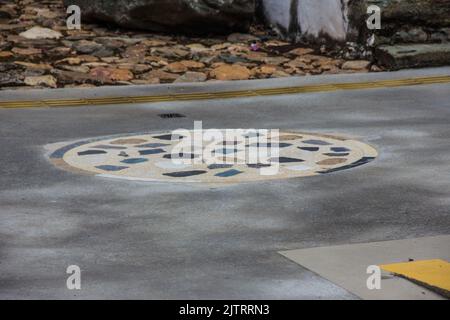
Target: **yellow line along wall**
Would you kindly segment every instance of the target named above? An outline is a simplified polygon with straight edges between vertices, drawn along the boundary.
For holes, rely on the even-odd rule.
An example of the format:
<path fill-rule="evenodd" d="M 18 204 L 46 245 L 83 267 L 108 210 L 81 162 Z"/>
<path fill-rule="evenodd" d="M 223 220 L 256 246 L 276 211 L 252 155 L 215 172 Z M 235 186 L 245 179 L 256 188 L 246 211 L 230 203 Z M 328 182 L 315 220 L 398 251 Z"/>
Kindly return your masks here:
<path fill-rule="evenodd" d="M 329 92 L 343 90 L 352 90 L 378 88 L 383 88 L 432 84 L 441 84 L 450 83 L 450 76 L 437 76 L 435 77 L 430 77 L 403 79 L 387 80 L 347 83 L 340 83 L 279 88 L 267 89 L 245 90 L 204 93 L 180 94 L 164 95 L 125 97 L 88 98 L 84 99 L 60 99 L 29 101 L 8 101 L 0 102 L 0 108 L 20 108 L 43 107 L 70 107 L 94 105 L 108 105 L 163 102 L 219 99 L 262 96 L 269 96 L 306 93 Z"/>

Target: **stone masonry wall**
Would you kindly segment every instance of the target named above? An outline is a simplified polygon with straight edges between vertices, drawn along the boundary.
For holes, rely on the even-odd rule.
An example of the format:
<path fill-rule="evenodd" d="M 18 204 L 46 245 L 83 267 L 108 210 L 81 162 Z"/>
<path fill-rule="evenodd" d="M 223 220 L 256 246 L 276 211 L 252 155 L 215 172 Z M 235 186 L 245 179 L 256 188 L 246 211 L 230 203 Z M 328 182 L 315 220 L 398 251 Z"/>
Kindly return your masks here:
<path fill-rule="evenodd" d="M 367 29 L 365 22 L 367 17 L 366 11 L 368 6 L 374 4 L 379 6 L 382 11 L 382 30 L 376 32 L 382 42 L 399 43 L 422 42 L 440 42 L 448 40 L 450 23 L 450 0 L 259 0 L 261 4 L 263 13 L 267 22 L 283 36 L 290 39 L 315 41 L 325 38 L 340 42 L 353 41 L 364 43 L 373 32 Z"/>

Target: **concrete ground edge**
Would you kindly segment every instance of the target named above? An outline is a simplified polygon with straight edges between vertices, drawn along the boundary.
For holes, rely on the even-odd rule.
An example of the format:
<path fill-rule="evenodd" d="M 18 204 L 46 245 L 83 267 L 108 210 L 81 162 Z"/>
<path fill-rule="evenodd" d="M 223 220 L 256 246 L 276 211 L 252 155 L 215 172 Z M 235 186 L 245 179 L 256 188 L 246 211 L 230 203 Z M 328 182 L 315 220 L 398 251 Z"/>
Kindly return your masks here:
<path fill-rule="evenodd" d="M 372 265 L 378 266 L 384 264 L 409 261 L 409 259 L 420 260 L 435 259 L 439 258 L 450 262 L 450 234 L 441 236 L 407 239 L 334 246 L 282 251 L 278 252 L 290 260 L 334 283 L 363 299 L 376 300 L 444 300 L 444 297 L 430 290 L 405 279 L 383 272 L 380 290 L 369 290 L 366 285 L 368 277 L 367 268 Z"/>

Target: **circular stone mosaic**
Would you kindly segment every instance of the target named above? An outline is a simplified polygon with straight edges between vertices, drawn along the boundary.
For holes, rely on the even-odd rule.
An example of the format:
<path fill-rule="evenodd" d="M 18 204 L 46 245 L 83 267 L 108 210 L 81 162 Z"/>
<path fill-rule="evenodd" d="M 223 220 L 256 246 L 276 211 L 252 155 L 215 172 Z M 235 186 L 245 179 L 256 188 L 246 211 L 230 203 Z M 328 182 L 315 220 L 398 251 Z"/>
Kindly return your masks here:
<path fill-rule="evenodd" d="M 205 143 L 215 155 L 222 157 L 225 162 L 221 164 L 187 160 L 196 160 L 205 149 L 200 149 L 200 152 L 180 153 L 179 157 L 184 161 L 173 160 L 173 149 L 185 136 L 173 137 L 171 133 L 153 133 L 116 137 L 106 137 L 73 143 L 60 148 L 51 153 L 50 158 L 54 164 L 67 170 L 86 173 L 98 176 L 143 181 L 233 183 L 312 176 L 349 169 L 369 163 L 376 158 L 378 152 L 372 147 L 359 141 L 335 136 L 309 133 L 291 132 L 279 132 L 276 137 L 268 136 L 265 144 L 253 143 L 249 140 L 235 141 L 219 141 L 211 147 L 211 143 Z M 276 147 L 279 152 L 276 158 L 270 156 L 260 163 L 243 162 L 239 163 L 233 162 L 233 157 L 239 158 L 249 146 L 266 147 Z M 269 169 L 276 166 L 275 174 L 265 175 L 260 169 Z"/>

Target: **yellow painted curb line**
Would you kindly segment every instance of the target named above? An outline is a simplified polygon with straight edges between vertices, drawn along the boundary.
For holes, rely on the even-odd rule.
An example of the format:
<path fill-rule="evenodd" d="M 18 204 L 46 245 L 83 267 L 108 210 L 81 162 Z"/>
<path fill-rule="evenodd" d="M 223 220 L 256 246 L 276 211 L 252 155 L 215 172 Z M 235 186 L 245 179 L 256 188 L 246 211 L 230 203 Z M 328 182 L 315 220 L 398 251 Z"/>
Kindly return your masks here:
<path fill-rule="evenodd" d="M 186 101 L 205 100 L 267 96 L 309 93 L 330 92 L 342 90 L 350 90 L 399 87 L 404 86 L 408 86 L 432 84 L 441 84 L 450 83 L 450 75 L 440 76 L 415 78 L 388 80 L 383 80 L 362 82 L 342 83 L 325 84 L 267 89 L 244 90 L 228 91 L 207 93 L 172 94 L 164 95 L 142 96 L 116 97 L 76 99 L 56 99 L 29 101 L 6 101 L 0 102 L 0 108 L 20 108 L 43 107 L 70 107 L 96 105 L 111 105 L 126 104 L 149 103 L 163 102 Z"/>
<path fill-rule="evenodd" d="M 450 298 L 450 264 L 446 261 L 438 259 L 433 260 L 429 260 L 417 261 L 384 265 L 380 265 L 380 268 L 384 270 L 417 283 Z"/>

